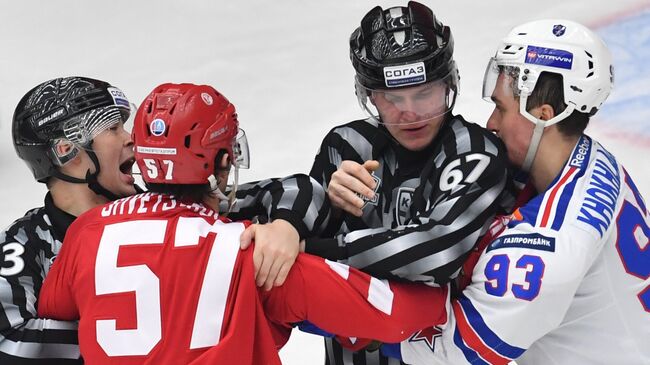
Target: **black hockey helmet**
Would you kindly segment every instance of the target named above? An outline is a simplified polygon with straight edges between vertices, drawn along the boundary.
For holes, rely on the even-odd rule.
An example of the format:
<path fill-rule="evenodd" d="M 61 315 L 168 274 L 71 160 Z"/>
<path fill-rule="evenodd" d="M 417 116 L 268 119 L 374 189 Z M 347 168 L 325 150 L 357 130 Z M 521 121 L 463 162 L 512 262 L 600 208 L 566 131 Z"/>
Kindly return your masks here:
<path fill-rule="evenodd" d="M 18 104 L 13 115 L 12 132 L 14 146 L 19 157 L 26 162 L 37 181 L 45 183 L 51 176 L 61 177 L 57 167 L 63 165 L 74 157 L 79 152 L 76 147 L 64 156 L 57 154 L 55 144 L 62 140 L 72 142 L 75 146 L 86 147 L 91 150 L 92 139 L 100 132 L 113 125 L 118 117 L 125 123 L 131 114 L 131 106 L 125 95 L 118 89 L 103 81 L 82 77 L 66 77 L 50 80 L 37 86 L 25 94 Z M 84 180 L 70 182 L 89 182 Z M 94 152 L 91 157 L 95 160 Z"/>
<path fill-rule="evenodd" d="M 406 7 L 395 7 L 383 10 L 379 5 L 369 11 L 362 20 L 360 27 L 353 32 L 350 39 L 350 57 L 356 72 L 357 82 L 367 89 L 381 89 L 405 87 L 445 78 L 451 76 L 450 88 L 457 92 L 458 86 L 457 70 L 453 57 L 453 38 L 449 27 L 442 24 L 427 6 L 411 0 Z"/>

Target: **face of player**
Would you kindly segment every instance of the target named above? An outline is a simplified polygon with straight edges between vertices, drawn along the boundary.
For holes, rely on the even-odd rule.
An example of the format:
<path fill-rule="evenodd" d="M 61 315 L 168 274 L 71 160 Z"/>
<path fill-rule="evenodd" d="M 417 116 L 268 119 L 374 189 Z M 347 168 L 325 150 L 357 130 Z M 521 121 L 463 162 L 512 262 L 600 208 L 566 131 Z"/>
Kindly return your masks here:
<path fill-rule="evenodd" d="M 391 134 L 401 145 L 410 150 L 415 151 L 422 150 L 430 144 L 437 134 L 450 107 L 448 100 L 448 86 L 443 82 L 434 82 L 402 89 L 388 90 L 374 90 L 371 95 L 372 102 L 377 109 L 383 123 Z"/>
<path fill-rule="evenodd" d="M 507 148 L 509 160 L 514 166 L 519 167 L 523 165 L 533 132 L 535 125 L 519 113 L 519 100 L 514 97 L 512 86 L 512 78 L 506 74 L 500 73 L 491 96 L 492 101 L 495 103 L 495 108 L 488 120 L 486 128 L 495 133 L 503 141 Z"/>
<path fill-rule="evenodd" d="M 124 123 L 120 121 L 98 134 L 93 140 L 92 148 L 98 158 L 100 167 L 100 172 L 98 178 L 99 183 L 105 188 L 111 192 L 119 196 L 127 196 L 135 194 L 134 181 L 131 170 L 134 160 L 133 142 L 130 134 L 124 127 Z M 91 162 L 91 171 L 94 171 L 94 166 Z"/>

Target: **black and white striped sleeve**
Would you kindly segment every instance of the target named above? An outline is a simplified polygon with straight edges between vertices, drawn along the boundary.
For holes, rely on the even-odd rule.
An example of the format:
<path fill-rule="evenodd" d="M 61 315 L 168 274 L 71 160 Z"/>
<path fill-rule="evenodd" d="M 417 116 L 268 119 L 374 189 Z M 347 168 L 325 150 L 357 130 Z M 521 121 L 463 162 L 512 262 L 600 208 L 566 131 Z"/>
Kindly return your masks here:
<path fill-rule="evenodd" d="M 344 160 L 350 160 L 361 164 L 368 160 L 375 158 L 376 151 L 381 151 L 383 145 L 386 143 L 385 136 L 379 132 L 378 128 L 370 122 L 360 120 L 332 129 L 325 137 L 316 156 L 309 175 L 312 177 L 326 189 L 329 184 L 332 175 L 338 168 Z M 350 143 L 353 142 L 354 146 Z"/>
<path fill-rule="evenodd" d="M 77 339 L 77 322 L 71 322 L 37 318 L 37 297 L 47 270 L 45 261 L 49 261 L 53 254 L 49 249 L 52 238 L 47 226 L 30 224 L 25 220 L 19 220 L 0 235 L 0 364 L 25 365 L 55 365 L 82 364 Z"/>
<path fill-rule="evenodd" d="M 426 165 L 421 175 L 421 185 L 414 191 L 411 219 L 404 224 L 393 229 L 381 228 L 357 230 L 330 240 L 322 240 L 310 246 L 316 248 L 321 252 L 312 252 L 332 259 L 345 260 L 350 265 L 378 277 L 399 277 L 414 281 L 445 283 L 458 272 L 466 256 L 484 232 L 492 217 L 501 209 L 500 200 L 507 182 L 507 160 L 504 151 L 494 137 L 488 133 L 472 131 L 461 123 L 456 123 L 450 137 L 443 141 L 440 149 Z"/>
<path fill-rule="evenodd" d="M 324 188 L 316 181 L 305 174 L 297 174 L 282 178 L 274 178 L 240 185 L 237 190 L 235 203 L 229 214 L 230 219 L 250 219 L 258 216 L 261 220 L 268 219 L 272 220 L 281 219 L 286 220 L 296 228 L 301 238 L 317 235 L 328 220 L 329 214 L 329 202 L 326 198 Z"/>
<path fill-rule="evenodd" d="M 343 161 L 348 160 L 362 164 L 368 160 L 375 159 L 386 143 L 385 135 L 378 132 L 377 126 L 367 121 L 359 120 L 334 128 L 324 137 L 311 169 L 310 176 L 320 183 L 325 190 L 327 190 L 333 174 L 340 166 Z M 322 231 L 321 237 L 331 237 L 339 231 L 345 221 L 349 228 L 357 229 L 367 227 L 367 223 L 357 217 L 347 216 L 339 209 L 332 206 L 332 209 L 328 223 Z"/>

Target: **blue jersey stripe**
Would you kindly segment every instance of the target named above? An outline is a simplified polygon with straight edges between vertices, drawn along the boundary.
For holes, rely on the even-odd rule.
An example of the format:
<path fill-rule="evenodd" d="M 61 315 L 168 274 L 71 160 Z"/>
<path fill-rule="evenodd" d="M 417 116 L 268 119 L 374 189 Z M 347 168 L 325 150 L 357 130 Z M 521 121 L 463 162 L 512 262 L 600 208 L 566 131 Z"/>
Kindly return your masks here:
<path fill-rule="evenodd" d="M 508 224 L 508 228 L 513 228 L 518 225 L 522 223 L 528 223 L 532 226 L 535 226 L 538 214 L 540 214 L 540 207 L 544 194 L 536 196 L 523 206 L 519 208 L 519 211 L 522 216 L 522 220 L 511 220 Z"/>
<path fill-rule="evenodd" d="M 469 298 L 461 294 L 458 300 L 464 311 L 468 321 L 474 330 L 487 346 L 500 355 L 511 359 L 519 357 L 524 353 L 525 349 L 510 345 L 502 340 L 488 327 L 478 311 L 476 309 L 471 302 Z"/>
<path fill-rule="evenodd" d="M 583 163 L 576 167 L 578 168 L 578 172 L 565 187 L 556 205 L 558 207 L 566 207 L 570 206 L 570 201 L 572 197 L 579 179 L 584 176 L 586 169 L 589 163 L 589 158 L 593 145 L 593 141 L 588 136 L 582 136 L 578 142 L 569 161 L 573 160 L 579 152 L 577 146 L 583 145 L 583 139 L 588 142 L 588 146 Z M 556 214 L 551 229 L 558 231 L 562 225 L 565 217 L 567 209 L 557 209 Z"/>
<path fill-rule="evenodd" d="M 462 351 L 467 361 L 471 364 L 491 365 L 486 362 L 473 350 L 467 346 L 466 346 L 461 337 L 459 330 L 457 326 L 455 326 L 454 333 L 454 342 L 458 348 Z"/>

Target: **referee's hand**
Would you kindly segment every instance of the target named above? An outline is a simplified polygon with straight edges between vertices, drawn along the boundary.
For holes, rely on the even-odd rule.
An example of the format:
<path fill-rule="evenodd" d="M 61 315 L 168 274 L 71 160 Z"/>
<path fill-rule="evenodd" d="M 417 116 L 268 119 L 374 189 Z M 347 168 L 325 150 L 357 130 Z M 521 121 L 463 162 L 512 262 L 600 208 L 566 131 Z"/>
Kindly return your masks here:
<path fill-rule="evenodd" d="M 364 200 L 372 200 L 375 196 L 376 183 L 371 174 L 371 172 L 376 170 L 379 166 L 379 162 L 374 160 L 368 160 L 362 165 L 354 161 L 348 160 L 344 160 L 341 164 L 337 171 L 332 174 L 331 180 L 328 186 L 328 196 L 333 206 L 356 216 L 360 216 L 363 214 L 362 209 L 366 201 Z"/>

